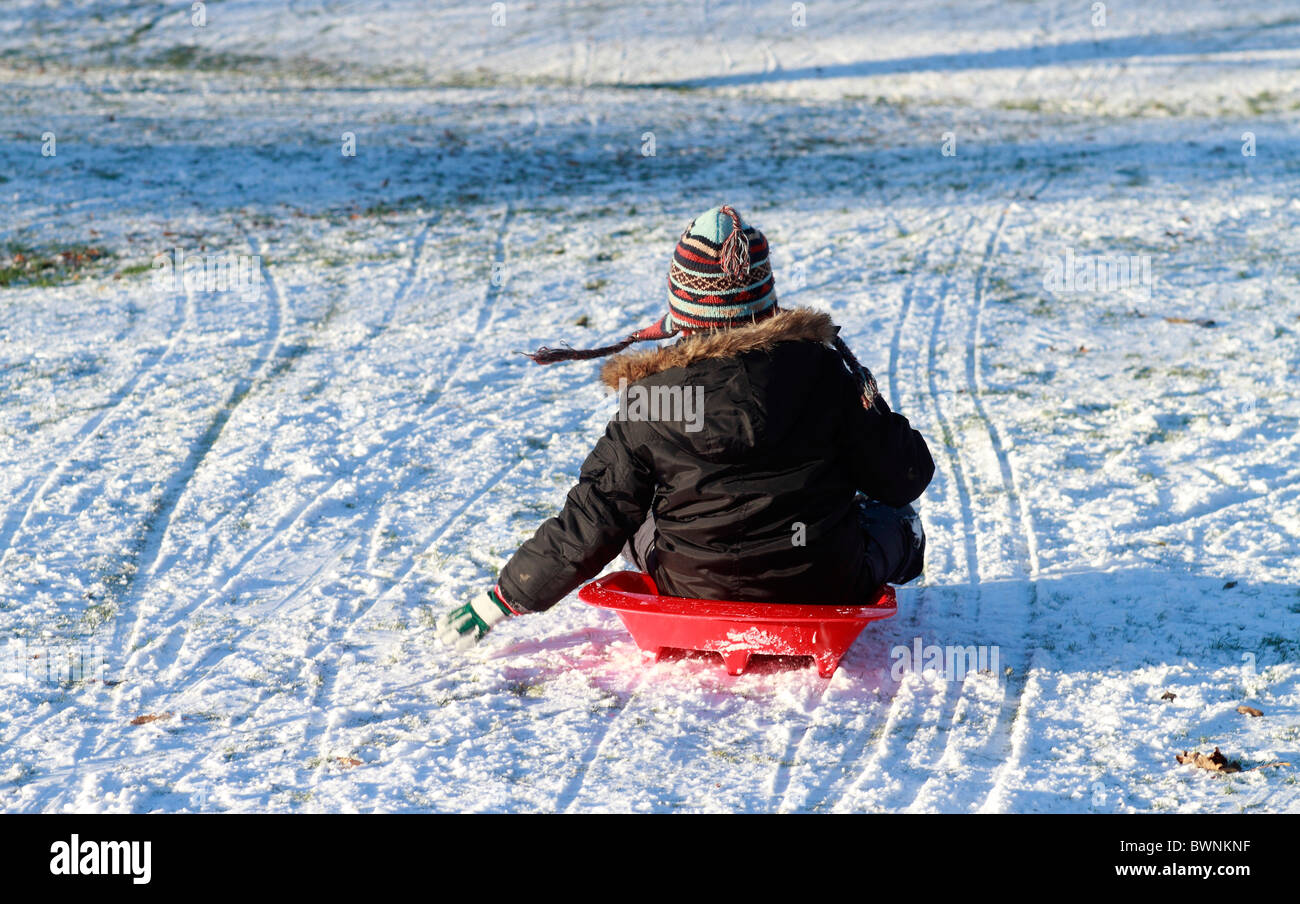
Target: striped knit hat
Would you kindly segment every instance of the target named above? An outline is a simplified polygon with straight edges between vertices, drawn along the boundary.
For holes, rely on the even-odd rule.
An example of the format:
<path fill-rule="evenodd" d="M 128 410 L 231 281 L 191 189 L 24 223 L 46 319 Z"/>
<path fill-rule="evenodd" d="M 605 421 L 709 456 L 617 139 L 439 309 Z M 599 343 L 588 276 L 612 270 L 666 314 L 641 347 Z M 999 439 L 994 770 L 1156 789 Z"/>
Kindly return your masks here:
<path fill-rule="evenodd" d="M 677 243 L 668 274 L 669 312 L 652 326 L 636 331 L 617 344 L 594 349 L 554 349 L 543 347 L 527 357 L 540 364 L 599 357 L 617 352 L 636 342 L 669 338 L 683 329 L 695 330 L 725 328 L 754 322 L 777 312 L 777 302 L 766 237 L 758 230 L 745 224 L 734 208 L 726 205 L 710 209 L 692 220 Z"/>
<path fill-rule="evenodd" d="M 761 232 L 744 224 L 738 213 L 729 206 L 710 209 L 698 217 L 687 227 L 676 246 L 668 277 L 669 323 L 676 328 L 703 329 L 732 326 L 767 316 L 775 310 L 776 297 L 767 241 Z"/>

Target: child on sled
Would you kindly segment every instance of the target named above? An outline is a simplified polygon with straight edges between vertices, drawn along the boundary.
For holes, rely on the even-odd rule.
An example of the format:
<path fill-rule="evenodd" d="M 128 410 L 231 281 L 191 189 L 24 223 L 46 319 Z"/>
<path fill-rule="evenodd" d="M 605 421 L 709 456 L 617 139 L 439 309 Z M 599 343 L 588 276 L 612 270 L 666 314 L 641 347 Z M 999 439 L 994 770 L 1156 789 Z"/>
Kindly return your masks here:
<path fill-rule="evenodd" d="M 693 220 L 676 245 L 669 271 L 667 315 L 612 346 L 587 350 L 541 348 L 530 357 L 540 364 L 618 354 L 603 365 L 600 379 L 620 396 L 619 411 L 583 465 L 563 508 L 510 558 L 494 587 L 450 612 L 439 623 L 439 639 L 457 647 L 471 646 L 503 618 L 546 610 L 604 568 L 620 551 L 666 595 L 706 599 L 851 605 L 871 599 L 883 583 L 906 584 L 922 571 L 925 538 L 912 503 L 927 487 L 935 469 L 926 443 L 902 415 L 892 412 L 867 371 L 838 336 L 839 329 L 825 313 L 803 308 L 779 309 L 766 238 L 728 205 L 710 209 Z M 622 352 L 634 342 L 678 338 L 657 350 Z"/>

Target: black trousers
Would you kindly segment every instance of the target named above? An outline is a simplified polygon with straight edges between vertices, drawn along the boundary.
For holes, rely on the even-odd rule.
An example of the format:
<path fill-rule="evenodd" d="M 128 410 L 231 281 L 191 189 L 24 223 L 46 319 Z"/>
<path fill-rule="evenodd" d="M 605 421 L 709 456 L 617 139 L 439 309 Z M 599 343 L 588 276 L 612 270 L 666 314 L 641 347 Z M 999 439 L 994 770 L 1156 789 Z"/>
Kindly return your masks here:
<path fill-rule="evenodd" d="M 868 558 L 876 575 L 887 575 L 885 583 L 899 585 L 907 583 L 919 576 L 924 568 L 925 538 L 919 515 L 911 505 L 895 508 L 859 495 L 857 499 L 859 510 L 859 523 L 863 532 Z"/>
<path fill-rule="evenodd" d="M 884 575 L 883 582 L 898 585 L 907 583 L 921 574 L 924 564 L 925 539 L 918 515 L 911 505 L 895 508 L 860 494 L 856 498 L 859 514 L 859 524 L 863 532 L 867 555 L 874 575 Z M 653 573 L 655 566 L 655 523 L 652 512 L 622 550 L 622 556 L 640 572 Z"/>

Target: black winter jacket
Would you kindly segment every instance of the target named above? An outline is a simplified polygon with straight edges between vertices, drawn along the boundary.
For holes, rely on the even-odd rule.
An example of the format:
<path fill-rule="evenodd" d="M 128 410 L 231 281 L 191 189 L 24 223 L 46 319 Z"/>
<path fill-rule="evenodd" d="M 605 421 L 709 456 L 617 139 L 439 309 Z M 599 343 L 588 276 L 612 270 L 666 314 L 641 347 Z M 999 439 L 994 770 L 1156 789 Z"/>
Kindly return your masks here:
<path fill-rule="evenodd" d="M 626 417 L 622 406 L 586 460 L 559 516 L 547 520 L 510 560 L 499 576 L 498 589 L 518 611 L 545 610 L 606 567 L 652 510 L 657 522 L 655 583 L 663 594 L 698 598 L 766 602 L 857 604 L 869 598 L 884 581 L 869 566 L 854 499 L 857 491 L 894 507 L 916 500 L 932 479 L 934 465 L 923 437 L 880 399 L 869 409 L 832 342 L 838 330 L 828 315 L 808 309 L 791 309 L 753 325 L 693 335 L 656 351 L 624 353 L 605 364 L 601 379 L 615 390 L 625 381 Z M 677 387 L 684 405 L 662 404 L 658 420 L 636 419 L 647 413 L 637 405 L 657 388 L 662 403 L 670 387 Z M 702 398 L 702 413 L 690 404 Z"/>

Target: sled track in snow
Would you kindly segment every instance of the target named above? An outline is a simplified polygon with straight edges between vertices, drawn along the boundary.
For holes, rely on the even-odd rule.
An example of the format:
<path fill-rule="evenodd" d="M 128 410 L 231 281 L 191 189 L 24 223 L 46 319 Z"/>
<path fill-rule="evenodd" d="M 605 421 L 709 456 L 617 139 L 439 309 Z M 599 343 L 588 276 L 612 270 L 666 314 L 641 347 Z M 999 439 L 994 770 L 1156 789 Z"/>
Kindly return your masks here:
<path fill-rule="evenodd" d="M 332 647 L 347 643 L 360 623 L 390 594 L 400 587 L 414 571 L 421 556 L 426 555 L 438 545 L 449 530 L 473 505 L 523 462 L 522 456 L 500 468 L 453 512 L 420 544 L 421 552 L 410 556 L 404 568 L 393 577 L 386 588 L 350 614 L 344 627 L 316 653 L 310 657 L 314 661 L 320 659 Z M 496 302 L 506 282 L 495 283 L 490 272 L 488 286 L 484 294 L 473 334 L 462 343 L 458 353 L 446 369 L 446 376 L 438 390 L 427 397 L 422 406 L 427 419 L 454 380 L 459 366 L 472 350 L 474 337 L 481 335 L 491 321 Z M 509 229 L 514 213 L 513 203 L 507 202 L 498 228 L 493 263 L 505 264 Z M 333 709 L 337 701 L 337 671 L 323 681 L 316 708 Z M 312 787 L 317 787 L 324 773 L 324 764 L 328 763 L 329 728 L 328 724 L 320 731 L 318 743 L 321 765 L 312 776 Z M 377 531 L 383 508 L 376 506 L 364 533 L 369 538 Z M 393 495 L 400 497 L 414 479 L 424 480 L 428 477 L 400 479 Z"/>
<path fill-rule="evenodd" d="M 971 382 L 976 411 L 984 423 L 997 458 L 1014 521 L 1019 527 L 1024 545 L 1026 590 L 1027 594 L 1024 633 L 1027 639 L 1039 610 L 1038 589 L 1039 564 L 1037 539 L 1028 505 L 1024 500 L 1008 453 L 999 431 L 984 405 L 980 340 L 987 295 L 987 266 L 1009 207 L 1010 202 L 999 219 L 998 232 L 990 238 L 976 283 L 973 324 L 967 351 L 967 374 Z M 1015 770 L 1023 753 L 1028 708 L 1037 697 L 1037 681 L 1031 671 L 1034 667 L 1034 650 L 1026 647 L 1021 668 L 1007 679 L 1008 698 L 1014 693 L 1014 704 L 1000 707 L 990 743 L 1006 753 L 980 808 L 984 812 L 1003 808 L 1000 798 L 1006 781 Z M 1027 194 L 1035 199 L 1055 177 L 1050 171 L 1038 187 Z"/>
<path fill-rule="evenodd" d="M 939 351 L 948 302 L 956 293 L 956 272 L 978 218 L 970 213 L 960 231 L 945 276 L 928 306 L 931 320 L 926 342 L 924 380 L 921 380 L 919 356 L 917 360 L 918 384 L 926 386 L 927 391 L 921 394 L 922 401 L 932 412 L 941 434 L 939 443 L 957 500 L 957 510 L 965 538 L 965 567 L 972 594 L 978 592 L 980 578 L 973 499 L 974 490 L 959 451 L 959 435 L 941 400 L 943 396 L 938 385 Z M 915 738 L 899 738 L 904 718 L 915 707 L 935 706 L 933 689 L 918 676 L 907 676 L 895 690 L 886 715 L 883 732 L 865 764 L 849 775 L 826 783 L 819 789 L 820 797 L 814 807 L 821 810 L 841 811 L 868 779 L 879 776 L 881 767 L 902 759 L 902 753 L 890 756 L 890 748 L 895 741 L 909 742 Z M 943 686 L 938 701 L 938 717 L 931 721 L 938 726 L 950 720 L 960 700 Z M 915 720 L 919 732 L 928 728 L 923 711 Z M 892 774 L 886 773 L 882 778 L 893 781 Z M 856 763 L 857 752 L 848 762 Z M 864 738 L 859 750 L 869 742 Z M 923 591 L 930 593 L 928 585 Z"/>
<path fill-rule="evenodd" d="M 446 375 L 438 389 L 426 397 L 422 404 L 425 426 L 424 430 L 412 431 L 411 435 L 422 435 L 431 428 L 431 416 L 448 389 L 455 381 L 461 365 L 473 349 L 475 337 L 482 335 L 492 319 L 497 301 L 506 282 L 495 283 L 490 272 L 489 281 L 473 332 L 468 339 L 462 342 L 457 354 L 445 371 Z M 499 470 L 437 529 L 423 545 L 425 554 L 439 543 L 446 532 L 474 503 L 498 484 L 511 471 L 524 461 L 520 457 Z M 505 265 L 509 230 L 514 216 L 513 204 L 507 202 L 497 232 L 497 240 L 493 256 L 493 264 Z M 376 606 L 382 598 L 402 584 L 416 566 L 418 556 L 412 556 L 403 570 L 391 580 L 390 585 L 363 610 L 358 613 L 349 630 Z M 399 475 L 391 495 L 400 500 L 414 484 L 428 479 L 425 475 L 403 476 Z M 383 506 L 371 510 L 375 513 L 366 532 L 369 539 L 369 548 L 373 548 L 382 524 Z"/>
<path fill-rule="evenodd" d="M 474 336 L 480 335 L 491 321 L 496 301 L 504 284 L 499 285 L 492 282 L 493 276 L 489 271 L 489 283 L 479 310 L 474 332 L 469 339 L 460 341 L 457 355 L 445 366 L 443 379 L 437 389 L 428 393 L 420 404 L 420 418 L 413 417 L 408 427 L 389 440 L 380 451 L 368 455 L 363 464 L 368 464 L 381 454 L 389 452 L 400 443 L 424 437 L 434 430 L 438 423 L 432 416 L 448 387 L 453 384 L 459 367 L 471 350 Z M 391 505 L 381 502 L 370 507 L 369 514 L 361 531 L 365 537 L 366 558 L 364 569 L 367 574 L 376 575 L 380 542 Z M 514 213 L 513 205 L 507 201 L 497 231 L 497 241 L 493 257 L 493 265 L 499 263 L 504 265 L 508 232 Z M 396 481 L 388 490 L 388 496 L 401 500 L 414 485 L 429 479 L 423 474 L 410 475 L 411 466 L 399 467 Z M 401 582 L 415 565 L 413 557 L 408 566 L 375 600 L 366 612 L 386 594 Z M 354 477 L 360 469 L 358 465 L 349 470 L 348 478 Z M 477 493 L 475 498 L 491 489 L 494 483 Z"/>
<path fill-rule="evenodd" d="M 0 568 L 4 564 L 17 538 L 27 527 L 36 510 L 49 492 L 60 483 L 81 452 L 104 424 L 112 422 L 127 401 L 135 398 L 137 388 L 143 379 L 171 357 L 183 335 L 192 315 L 191 297 L 186 293 L 176 295 L 175 309 L 168 340 L 161 350 L 152 355 L 128 380 L 112 392 L 106 405 L 84 423 L 71 440 L 71 449 L 63 458 L 62 462 L 41 482 L 37 476 L 32 482 L 30 491 L 22 498 L 0 528 Z"/>
<path fill-rule="evenodd" d="M 818 726 L 817 715 L 827 692 L 834 681 L 834 677 L 821 681 L 819 689 L 804 708 L 808 723 L 798 739 L 792 741 L 774 773 L 771 788 L 779 813 L 808 807 L 794 807 L 791 802 L 794 771 L 809 760 L 806 748 L 815 743 Z M 887 372 L 891 403 L 902 411 L 897 378 L 902 336 L 913 313 L 917 281 L 912 278 L 904 288 L 890 341 Z M 849 742 L 844 762 L 854 763 L 870 741 L 864 734 Z M 966 500 L 960 485 L 961 473 L 958 461 L 944 443 L 942 447 L 944 457 L 954 475 L 960 498 Z M 942 213 L 928 219 L 920 226 L 908 231 L 895 215 L 889 214 L 899 232 L 915 234 L 929 227 L 942 218 Z M 834 785 L 835 778 L 811 786 L 809 792 L 818 805 Z M 941 232 L 929 240 L 923 248 L 916 269 L 918 273 L 924 271 L 932 246 L 942 236 Z M 969 504 L 963 504 L 962 509 L 967 537 L 973 537 L 973 527 L 969 514 Z M 891 205 L 882 193 L 882 202 L 888 212 Z M 921 587 L 920 595 L 926 594 L 926 588 Z"/>
<path fill-rule="evenodd" d="M 525 460 L 518 458 L 499 469 L 482 485 L 468 497 L 459 507 L 443 520 L 424 545 L 421 555 L 430 555 L 458 520 L 463 516 L 482 498 L 498 485 L 507 476 Z M 387 594 L 399 587 L 415 569 L 419 555 L 410 559 L 404 569 L 395 578 L 389 588 L 377 597 L 361 615 L 369 611 Z"/>
<path fill-rule="evenodd" d="M 113 643 L 114 648 L 127 655 L 137 638 L 145 617 L 141 607 L 146 582 L 152 578 L 159 565 L 161 552 L 177 508 L 192 480 L 221 436 L 230 418 L 242 402 L 271 375 L 277 350 L 283 346 L 287 318 L 284 300 L 263 262 L 261 273 L 268 300 L 268 325 L 261 349 L 246 374 L 235 383 L 199 438 L 192 444 L 186 458 L 168 481 L 157 506 L 143 525 L 135 550 L 135 565 L 123 596 L 133 601 L 136 611 L 132 626 L 124 644 Z M 261 253 L 255 238 L 245 231 L 246 238 L 254 255 Z M 136 661 L 133 654 L 126 664 Z"/>
<path fill-rule="evenodd" d="M 890 404 L 900 410 L 904 410 L 905 406 L 899 391 L 897 378 L 901 339 L 906 324 L 911 313 L 913 298 L 915 294 L 915 280 L 910 280 L 903 291 L 900 304 L 900 312 L 891 335 L 887 373 L 890 395 L 889 400 Z M 922 270 L 928 262 L 928 246 L 922 253 L 916 269 Z"/>
<path fill-rule="evenodd" d="M 955 694 L 942 678 L 937 684 L 921 675 L 906 675 L 891 710 L 887 726 L 871 759 L 854 780 L 843 787 L 830 809 L 841 812 L 857 809 L 856 802 L 865 798 L 873 809 L 895 812 L 912 804 L 943 761 L 965 693 L 965 686 Z M 952 468 L 958 469 L 960 436 L 943 408 L 937 384 L 939 339 L 948 302 L 956 297 L 956 279 L 949 274 L 934 302 L 927 363 L 930 399 L 950 453 Z M 967 532 L 967 563 L 971 592 L 978 601 L 981 591 L 974 531 L 973 484 L 963 468 L 960 495 Z M 903 714 L 914 712 L 911 736 L 901 736 Z M 993 247 L 1006 207 L 991 227 L 988 248 Z M 953 257 L 950 273 L 957 268 L 971 223 Z M 900 761 L 909 764 L 909 769 L 891 771 L 887 767 Z M 975 279 L 985 264 L 982 260 Z"/>
<path fill-rule="evenodd" d="M 794 770 L 805 757 L 804 750 L 817 726 L 816 717 L 824 704 L 827 691 L 834 682 L 835 674 L 829 679 L 817 679 L 818 683 L 815 690 L 807 696 L 807 701 L 802 708 L 802 714 L 806 722 L 803 731 L 792 730 L 785 752 L 778 762 L 771 777 L 769 788 L 769 797 L 776 803 L 776 812 L 790 812 L 788 802 Z"/>
<path fill-rule="evenodd" d="M 937 299 L 930 305 L 934 312 L 925 352 L 928 370 L 924 377 L 916 365 L 915 392 L 918 400 L 917 411 L 930 409 L 943 434 L 938 447 L 941 459 L 951 476 L 950 484 L 955 490 L 957 498 L 957 514 L 962 524 L 967 575 L 972 584 L 978 583 L 978 559 L 975 541 L 975 531 L 970 490 L 960 458 L 949 442 L 951 431 L 939 402 L 933 376 L 937 342 L 943 310 Z M 916 279 L 911 279 L 905 289 L 899 316 L 896 320 L 891 337 L 888 376 L 892 400 L 902 399 L 896 384 L 902 336 L 915 307 Z M 912 620 L 918 625 L 930 595 L 929 586 L 918 585 L 917 601 Z M 917 273 L 924 273 L 929 263 L 933 245 L 933 240 L 923 248 L 915 269 Z M 950 265 L 955 268 L 961 256 L 966 236 L 974 222 L 971 218 L 959 240 Z M 940 213 L 919 228 L 924 228 L 945 215 Z M 899 410 L 904 410 L 900 401 L 894 401 Z M 900 230 L 907 230 L 894 218 Z"/>
<path fill-rule="evenodd" d="M 218 590 L 201 597 L 192 605 L 187 606 L 182 610 L 169 609 L 170 622 L 153 646 L 162 668 L 173 669 L 179 660 L 189 636 L 187 624 L 198 613 L 203 610 L 225 590 L 224 586 Z M 185 475 L 185 488 L 197 471 L 202 459 L 215 444 L 235 408 L 256 389 L 288 368 L 274 363 L 278 354 L 260 361 L 249 381 L 239 385 L 229 398 L 236 401 L 219 413 L 219 424 L 214 435 L 211 425 L 204 439 L 211 435 L 211 441 L 203 444 L 200 459 Z M 269 271 L 263 263 L 261 271 L 265 289 L 274 299 L 279 318 L 273 349 L 283 348 L 285 312 L 281 293 Z M 256 240 L 250 235 L 245 235 L 255 255 L 260 253 Z M 155 548 L 155 558 L 148 574 L 155 577 L 158 567 Z M 179 503 L 182 493 L 178 493 L 173 501 L 172 512 Z M 160 531 L 158 538 L 159 549 L 164 538 Z M 139 626 L 138 622 L 133 637 Z"/>
<path fill-rule="evenodd" d="M 974 593 L 978 594 L 980 578 L 973 499 L 974 490 L 967 470 L 962 464 L 958 451 L 959 437 L 955 424 L 944 411 L 937 376 L 940 338 L 943 326 L 947 298 L 952 296 L 955 281 L 950 274 L 942 284 L 939 295 L 930 304 L 933 312 L 926 353 L 926 384 L 928 388 L 928 401 L 941 432 L 941 442 L 953 476 L 953 485 L 957 495 L 962 523 L 966 526 L 965 559 L 967 578 Z M 950 273 L 957 267 L 965 247 L 965 241 L 975 221 L 971 216 L 950 262 Z"/>
<path fill-rule="evenodd" d="M 856 777 L 828 779 L 810 793 L 807 809 L 849 810 L 869 781 L 876 795 L 887 794 L 885 801 L 873 800 L 872 807 L 891 810 L 914 804 L 932 787 L 936 772 L 955 755 L 958 717 L 984 704 L 977 685 L 967 683 L 979 678 L 969 676 L 957 692 L 945 682 L 936 688 L 917 679 L 907 680 L 898 688 L 886 711 L 883 732 L 866 763 L 855 770 Z M 936 375 L 939 369 L 938 351 L 947 301 L 955 296 L 956 283 L 953 275 L 975 220 L 971 217 L 953 255 L 950 272 L 933 304 L 927 355 L 928 402 L 943 433 L 944 462 L 952 474 L 967 539 L 966 556 L 972 592 L 978 593 L 980 575 L 975 540 L 973 489 L 957 451 L 959 438 L 942 404 Z M 982 296 L 988 264 L 1012 201 L 1007 202 L 994 220 L 975 279 L 978 286 L 971 315 L 973 322 L 982 308 Z M 934 752 L 916 767 L 929 771 L 929 776 L 903 774 L 900 779 L 878 772 L 885 764 L 907 760 L 907 749 L 918 745 Z M 854 763 L 869 740 L 865 738 L 846 753 L 845 762 Z M 916 726 L 913 736 L 904 739 L 899 734 L 907 723 Z M 1004 495 L 1018 494 L 1017 486 L 1004 479 Z M 891 343 L 891 388 L 897 359 Z M 905 724 L 905 714 L 915 709 L 919 715 Z M 900 742 L 905 745 L 892 755 L 890 750 Z M 1001 736 L 995 725 L 992 744 Z M 1015 511 L 1024 509 L 1017 496 Z M 1007 707 L 999 711 L 1005 723 Z M 987 429 L 992 422 L 982 420 Z M 1023 520 L 1014 522 L 1023 528 Z"/>
<path fill-rule="evenodd" d="M 938 445 L 940 460 L 950 476 L 949 485 L 955 489 L 958 517 L 962 527 L 967 575 L 972 585 L 978 583 L 978 561 L 975 539 L 976 533 L 969 490 L 960 458 L 949 444 L 945 434 Z M 895 326 L 890 348 L 889 381 L 893 398 L 900 398 L 896 386 L 897 365 L 902 335 L 912 310 L 912 301 L 915 294 L 915 280 L 911 280 L 905 290 L 901 312 Z M 928 391 L 917 390 L 917 411 L 924 412 L 928 407 L 944 434 L 948 432 L 944 415 L 938 401 L 934 384 L 929 378 L 933 373 L 932 363 L 927 377 L 922 375 L 919 366 L 915 367 L 915 386 L 928 387 Z M 917 586 L 917 599 L 911 620 L 918 628 L 931 594 L 931 589 L 927 583 Z M 926 359 L 933 363 L 939 322 L 943 312 L 936 302 L 931 306 L 936 310 L 928 336 Z M 929 262 L 930 250 L 928 245 L 923 251 L 917 265 L 918 272 L 924 272 Z M 954 253 L 953 267 L 961 254 L 960 248 Z M 898 410 L 904 410 L 900 402 Z"/>
<path fill-rule="evenodd" d="M 593 736 L 580 758 L 575 773 L 561 792 L 556 802 L 556 812 L 571 813 L 575 811 L 592 770 L 609 739 L 616 734 L 615 730 L 622 722 L 629 707 L 640 692 L 647 679 L 649 668 L 643 668 L 634 680 L 625 697 L 621 698 L 619 704 L 609 716 L 604 727 Z"/>
<path fill-rule="evenodd" d="M 857 767 L 845 777 L 825 783 L 822 797 L 816 809 L 825 812 L 855 812 L 854 807 L 845 804 L 868 779 L 880 776 L 882 770 L 886 770 L 883 777 L 892 783 L 893 775 L 887 771 L 894 762 L 905 758 L 907 745 L 924 729 L 937 730 L 937 726 L 943 724 L 943 713 L 956 708 L 955 699 L 949 706 L 947 687 L 942 688 L 937 700 L 932 686 L 913 676 L 906 676 L 894 691 L 889 703 L 879 737 L 864 764 L 858 767 L 857 755 L 847 761 Z M 936 705 L 941 715 L 926 726 L 925 714 Z M 904 724 L 915 729 L 911 736 L 902 738 Z M 897 741 L 902 749 L 891 753 L 891 749 Z M 859 751 L 871 742 L 864 737 Z M 878 806 L 879 810 L 888 810 L 883 806 Z"/>
<path fill-rule="evenodd" d="M 1035 579 L 1039 570 L 1036 535 L 1026 506 L 1022 500 L 1022 493 L 999 430 L 987 411 L 983 398 L 986 392 L 982 377 L 982 325 L 987 299 L 987 281 L 988 265 L 1002 231 L 1011 202 L 1001 210 L 994 232 L 989 238 L 975 281 L 973 306 L 974 310 L 968 334 L 966 362 L 966 375 L 975 409 L 987 432 L 997 459 L 1012 515 L 1013 522 L 1019 525 L 1030 577 Z M 1031 194 L 1037 196 L 1053 178 L 1050 173 L 1042 184 Z"/>
<path fill-rule="evenodd" d="M 353 531 L 355 539 L 336 548 L 334 554 L 328 555 L 281 600 L 260 612 L 261 618 L 241 635 L 235 647 L 267 629 L 266 615 L 291 605 L 318 584 L 325 574 L 360 550 L 377 530 L 376 524 L 382 515 L 381 507 L 377 504 L 368 509 L 369 515 L 360 527 Z M 440 427 L 440 423 L 424 418 L 412 421 L 410 426 L 383 446 L 351 465 L 345 473 L 337 475 L 327 488 L 314 494 L 284 516 L 285 531 L 292 531 L 295 525 L 307 522 L 315 511 L 330 501 L 336 488 L 358 476 L 377 458 L 393 449 L 397 443 L 424 435 Z M 427 224 L 415 246 L 407 277 L 396 293 L 384 319 L 352 348 L 355 352 L 387 330 L 400 299 L 409 295 L 424 280 L 419 276 L 422 251 L 428 234 L 441 218 L 440 213 Z M 379 594 L 366 609 L 349 616 L 352 625 L 409 575 L 417 560 L 418 556 L 411 558 L 408 567 Z M 210 666 L 175 699 L 181 699 L 218 671 L 223 663 L 232 653 L 227 653 Z M 274 532 L 253 551 L 241 560 L 246 564 L 255 560 L 258 555 L 283 541 L 284 532 Z M 513 469 L 523 462 L 521 458 L 502 469 L 471 498 L 476 499 L 488 492 Z M 481 328 L 490 321 L 490 307 L 501 287 L 490 286 L 477 322 Z M 432 537 L 435 544 L 468 509 L 468 503 L 443 522 Z M 210 593 L 205 604 L 219 598 L 231 588 L 239 573 L 228 572 L 223 586 Z M 409 480 L 388 491 L 397 497 L 409 485 Z M 501 259 L 504 252 L 504 232 L 500 232 L 497 259 Z M 430 411 L 440 392 L 420 406 L 425 412 Z M 469 352 L 468 344 L 462 342 L 460 358 Z M 340 641 L 336 638 L 323 645 L 322 649 Z M 319 657 L 322 653 L 318 650 L 310 656 Z"/>
<path fill-rule="evenodd" d="M 955 795 L 970 790 L 970 782 L 945 782 L 955 766 L 966 765 L 974 754 L 984 763 L 996 758 L 1000 762 L 980 809 L 988 809 L 993 797 L 1014 768 L 1024 734 L 1024 711 L 1035 695 L 1027 674 L 1032 665 L 1032 650 L 1023 649 L 1024 659 L 998 694 L 986 695 L 985 679 L 977 674 L 966 674 L 947 721 L 944 748 L 929 776 L 918 784 L 905 809 L 955 810 L 962 805 Z M 986 243 L 975 277 L 965 354 L 965 374 L 975 412 L 990 441 L 1012 526 L 1017 532 L 1015 547 L 1023 563 L 1016 568 L 1017 578 L 1025 581 L 1022 639 L 1027 636 L 1036 613 L 1038 564 L 1036 535 L 1002 436 L 985 405 L 981 347 L 989 267 L 1012 204 L 1027 194 L 1035 198 L 1053 178 L 1050 172 L 1036 190 L 1025 193 L 1024 184 L 1002 208 Z M 989 728 L 986 736 L 970 727 L 980 721 L 969 714 L 973 710 Z M 992 676 L 995 682 L 1002 682 L 1002 676 Z"/>
<path fill-rule="evenodd" d="M 117 651 L 124 670 L 136 663 L 145 650 L 137 641 L 145 621 L 143 609 L 144 582 L 152 578 L 158 566 L 161 549 L 175 511 L 191 481 L 218 440 L 234 411 L 252 392 L 272 376 L 276 351 L 283 346 L 286 317 L 285 303 L 266 266 L 262 263 L 261 272 L 265 291 L 268 297 L 268 326 L 261 350 L 244 376 L 238 380 L 212 418 L 204 432 L 191 447 L 181 466 L 169 479 L 158 506 L 146 521 L 134 549 L 134 568 L 121 598 L 133 603 L 135 611 L 130 630 L 123 642 L 119 643 L 117 629 L 113 634 L 111 648 Z M 169 652 L 173 659 L 182 647 L 187 626 L 185 620 L 193 611 L 188 609 L 185 613 L 173 616 L 159 641 L 158 650 Z M 120 698 L 113 708 L 112 719 L 120 723 L 126 701 Z M 83 741 L 81 756 L 96 749 L 90 736 Z M 246 238 L 254 255 L 261 253 L 255 239 L 245 231 Z M 192 310 L 193 298 L 187 287 L 187 304 Z"/>
<path fill-rule="evenodd" d="M 267 550 L 283 541 L 297 526 L 325 504 L 339 485 L 354 476 L 361 466 L 370 461 L 377 453 L 373 453 L 363 461 L 356 463 L 343 474 L 337 472 L 332 482 L 324 490 L 313 490 L 280 517 L 261 542 L 250 547 L 234 564 L 227 568 L 221 585 L 211 591 L 203 601 L 191 611 L 199 611 L 216 599 L 228 593 L 250 563 Z M 355 354 L 389 329 L 398 306 L 416 284 L 420 284 L 420 264 L 428 235 L 441 219 L 443 213 L 439 212 L 427 220 L 416 240 L 406 274 L 387 305 L 380 321 L 367 331 L 367 335 L 352 345 L 349 351 Z"/>
<path fill-rule="evenodd" d="M 262 541 L 245 552 L 234 565 L 226 570 L 220 585 L 210 590 L 197 605 L 186 611 L 187 618 L 230 592 L 247 567 L 266 551 L 283 543 L 299 524 L 305 523 L 325 505 L 332 501 L 335 490 L 351 479 L 376 457 L 395 443 L 395 438 L 392 443 L 354 463 L 343 474 L 336 470 L 333 480 L 323 489 L 314 490 L 283 515 Z M 187 683 L 184 690 L 167 705 L 174 705 L 212 676 L 230 656 L 238 652 L 239 645 L 266 627 L 265 616 L 291 604 L 316 584 L 328 569 L 351 554 L 361 544 L 359 538 L 338 548 L 333 556 L 328 556 L 275 605 L 261 610 L 259 621 L 245 630 L 231 645 L 234 649 L 220 657 L 197 678 Z M 348 351 L 356 354 L 389 329 L 400 303 L 424 282 L 421 265 L 425 246 L 430 233 L 442 219 L 443 212 L 439 211 L 426 220 L 415 242 L 405 275 L 385 308 L 384 314 Z M 185 648 L 183 641 L 174 658 Z"/>

